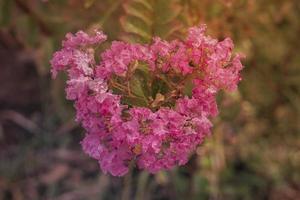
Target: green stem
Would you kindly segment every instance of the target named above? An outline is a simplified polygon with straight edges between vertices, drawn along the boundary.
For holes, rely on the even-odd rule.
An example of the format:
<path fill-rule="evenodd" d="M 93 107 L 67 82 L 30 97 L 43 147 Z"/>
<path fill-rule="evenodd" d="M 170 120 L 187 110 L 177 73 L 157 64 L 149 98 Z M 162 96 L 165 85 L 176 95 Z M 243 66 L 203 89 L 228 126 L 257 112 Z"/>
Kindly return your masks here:
<path fill-rule="evenodd" d="M 99 22 L 99 24 L 102 28 L 103 25 L 107 20 L 114 12 L 119 6 L 122 2 L 122 0 L 117 0 L 119 1 L 115 1 L 109 9 L 105 12 L 103 16 Z"/>
<path fill-rule="evenodd" d="M 137 190 L 135 197 L 135 200 L 143 200 L 145 199 L 144 195 L 145 197 L 145 191 L 147 183 L 149 177 L 149 173 L 145 172 L 141 172 L 139 175 L 138 179 Z"/>
<path fill-rule="evenodd" d="M 129 171 L 125 177 L 124 176 L 123 187 L 121 198 L 121 200 L 130 200 L 131 198 L 130 199 L 131 192 L 132 176 L 133 166 L 134 168 L 134 164 L 132 161 L 129 165 Z"/>

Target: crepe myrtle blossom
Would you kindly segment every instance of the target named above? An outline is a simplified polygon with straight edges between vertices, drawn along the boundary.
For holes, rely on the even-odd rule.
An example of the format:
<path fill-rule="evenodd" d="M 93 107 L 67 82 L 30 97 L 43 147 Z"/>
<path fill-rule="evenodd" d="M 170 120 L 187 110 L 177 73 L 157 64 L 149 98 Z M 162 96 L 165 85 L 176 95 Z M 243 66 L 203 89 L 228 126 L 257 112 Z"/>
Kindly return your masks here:
<path fill-rule="evenodd" d="M 76 120 L 81 123 L 86 132 L 85 137 L 81 143 L 83 150 L 90 156 L 98 161 L 102 170 L 115 176 L 124 176 L 129 170 L 129 165 L 135 164 L 138 168 L 154 173 L 164 169 L 170 169 L 176 166 L 186 164 L 190 156 L 209 133 L 212 126 L 210 119 L 218 114 L 216 95 L 222 89 L 232 91 L 236 89 L 240 79 L 240 72 L 243 68 L 240 54 L 232 54 L 233 42 L 229 37 L 222 41 L 218 41 L 205 34 L 206 25 L 189 28 L 186 40 L 165 41 L 158 37 L 153 38 L 152 44 L 133 44 L 120 41 L 113 41 L 110 47 L 99 55 L 98 63 L 94 57 L 95 48 L 108 38 L 100 31 L 96 30 L 90 35 L 82 31 L 78 31 L 75 35 L 68 33 L 62 44 L 62 49 L 53 54 L 51 71 L 54 79 L 59 71 L 67 71 L 66 98 L 74 101 L 76 112 Z"/>

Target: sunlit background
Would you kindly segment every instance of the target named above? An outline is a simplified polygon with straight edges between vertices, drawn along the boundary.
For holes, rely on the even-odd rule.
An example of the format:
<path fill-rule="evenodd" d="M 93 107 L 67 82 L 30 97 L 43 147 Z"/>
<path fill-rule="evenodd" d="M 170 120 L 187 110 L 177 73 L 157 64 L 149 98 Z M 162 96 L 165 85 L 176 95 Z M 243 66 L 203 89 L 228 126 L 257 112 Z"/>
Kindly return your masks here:
<path fill-rule="evenodd" d="M 300 25 L 300 0 L 294 0 L 58 0 L 0 0 L 0 200 L 104 200 L 119 199 L 166 200 L 170 199 L 249 200 L 257 199 L 284 200 L 295 200 L 300 198 Z M 154 175 L 135 170 L 131 180 L 104 175 L 99 169 L 97 162 L 83 153 L 79 143 L 85 133 L 74 121 L 74 110 L 70 102 L 66 101 L 64 91 L 65 77 L 61 76 L 55 81 L 51 80 L 49 70 L 49 61 L 53 52 L 58 49 L 66 32 L 74 32 L 80 29 L 88 31 L 97 28 L 102 28 L 110 40 L 124 40 L 134 42 L 149 42 L 154 35 L 169 40 L 183 37 L 188 27 L 206 22 L 208 29 L 208 33 L 220 39 L 231 36 L 237 49 L 248 57 L 244 61 L 243 80 L 239 86 L 239 90 L 233 93 L 224 93 L 218 96 L 220 115 L 213 121 L 214 125 L 213 134 L 199 147 L 186 166 L 176 168 L 170 171 L 162 171 Z"/>

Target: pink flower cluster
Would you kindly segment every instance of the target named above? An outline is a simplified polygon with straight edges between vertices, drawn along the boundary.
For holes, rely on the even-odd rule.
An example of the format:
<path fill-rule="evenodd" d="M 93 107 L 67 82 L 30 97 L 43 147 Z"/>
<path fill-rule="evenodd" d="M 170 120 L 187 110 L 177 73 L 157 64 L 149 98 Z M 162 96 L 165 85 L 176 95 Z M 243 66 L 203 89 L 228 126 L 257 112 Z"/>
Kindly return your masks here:
<path fill-rule="evenodd" d="M 112 42 L 112 46 L 100 55 L 100 62 L 96 63 L 94 56 L 95 45 L 99 45 L 107 38 L 102 32 L 96 31 L 92 36 L 80 31 L 74 35 L 68 33 L 61 50 L 55 53 L 51 61 L 53 78 L 62 70 L 67 71 L 68 77 L 66 91 L 67 99 L 75 101 L 76 115 L 76 120 L 80 122 L 86 131 L 86 135 L 81 143 L 84 151 L 90 156 L 98 160 L 102 170 L 116 176 L 124 176 L 128 171 L 130 165 L 136 164 L 138 168 L 154 173 L 163 169 L 170 169 L 175 166 L 186 164 L 190 155 L 210 132 L 211 124 L 209 117 L 216 116 L 218 112 L 216 101 L 216 94 L 220 89 L 235 90 L 240 79 L 240 71 L 243 67 L 240 61 L 241 56 L 232 54 L 233 42 L 228 38 L 220 42 L 205 35 L 206 27 L 202 26 L 190 28 L 186 40 L 182 41 L 175 40 L 170 42 L 165 41 L 159 38 L 154 38 L 152 44 L 133 44 L 117 41 Z M 176 86 L 160 100 L 163 101 L 173 100 L 174 104 L 166 104 L 171 106 L 164 106 L 160 104 L 159 108 L 153 109 L 149 106 L 142 107 L 136 106 L 130 106 L 122 103 L 123 94 L 116 94 L 110 87 L 110 80 L 126 77 L 131 69 L 132 63 L 145 63 L 153 77 L 164 75 L 171 78 L 175 76 L 182 79 L 170 83 Z M 187 95 L 182 92 L 182 88 L 188 80 L 192 82 L 191 95 Z"/>

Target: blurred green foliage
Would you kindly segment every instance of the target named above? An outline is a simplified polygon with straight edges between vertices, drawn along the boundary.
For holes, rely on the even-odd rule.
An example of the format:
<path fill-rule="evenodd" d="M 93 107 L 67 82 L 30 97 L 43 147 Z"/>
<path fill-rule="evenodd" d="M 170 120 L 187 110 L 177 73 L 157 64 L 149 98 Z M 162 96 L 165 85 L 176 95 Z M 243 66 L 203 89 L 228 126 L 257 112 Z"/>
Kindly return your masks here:
<path fill-rule="evenodd" d="M 244 53 L 247 57 L 244 61 L 243 79 L 238 91 L 230 94 L 224 93 L 219 96 L 220 116 L 214 120 L 214 128 L 212 136 L 200 147 L 187 166 L 149 176 L 143 172 L 135 172 L 133 176 L 131 192 L 136 199 L 276 199 L 297 199 L 300 195 L 300 60 L 299 52 L 300 46 L 300 4 L 299 0 L 163 0 L 44 0 L 0 0 L 0 36 L 6 36 L 4 42 L 8 45 L 13 44 L 24 51 L 33 53 L 41 85 L 40 90 L 45 101 L 41 102 L 43 108 L 40 112 L 44 120 L 41 126 L 43 133 L 36 137 L 24 138 L 11 146 L 19 146 L 14 150 L 17 157 L 8 159 L 11 148 L 1 155 L 0 174 L 0 193 L 2 184 L 4 192 L 10 190 L 15 192 L 13 188 L 22 183 L 26 174 L 35 174 L 32 179 L 37 179 L 45 163 L 40 155 L 35 159 L 30 154 L 42 152 L 48 155 L 49 151 L 74 150 L 80 152 L 80 147 L 77 143 L 80 139 L 82 130 L 75 131 L 76 136 L 68 134 L 56 134 L 60 127 L 72 127 L 73 109 L 64 99 L 64 78 L 54 81 L 49 79 L 49 60 L 53 52 L 58 48 L 66 32 L 82 29 L 87 31 L 96 28 L 101 28 L 107 33 L 110 41 L 120 39 L 135 42 L 149 42 L 154 35 L 167 39 L 182 38 L 188 27 L 202 23 L 207 23 L 209 34 L 220 39 L 231 37 L 236 45 L 236 50 Z M 115 178 L 106 179 L 101 176 L 103 180 L 110 182 L 111 186 L 100 192 L 96 198 L 112 199 L 117 198 L 122 187 Z M 65 192 L 58 189 L 61 182 L 52 183 L 46 187 L 46 199 L 58 197 Z M 94 184 L 101 184 L 96 178 L 98 171 L 94 172 Z M 103 50 L 110 43 L 106 43 L 99 50 Z M 75 170 L 86 170 L 79 165 Z M 26 194 L 18 194 L 24 197 L 18 199 L 26 199 Z M 31 161 L 23 160 L 30 155 Z M 80 182 L 86 185 L 86 178 Z"/>

